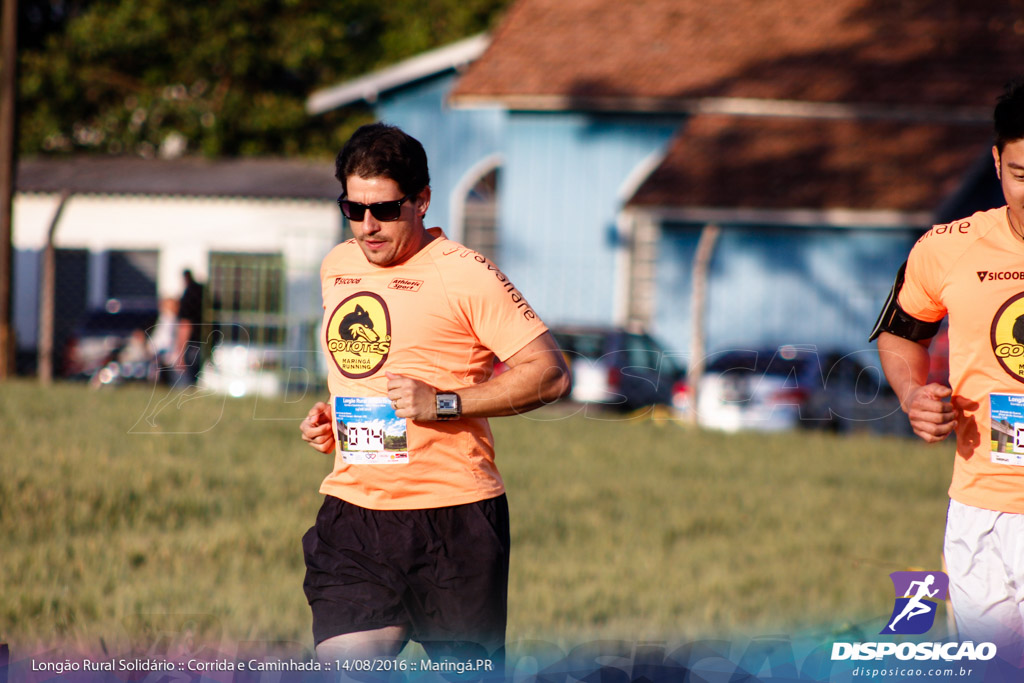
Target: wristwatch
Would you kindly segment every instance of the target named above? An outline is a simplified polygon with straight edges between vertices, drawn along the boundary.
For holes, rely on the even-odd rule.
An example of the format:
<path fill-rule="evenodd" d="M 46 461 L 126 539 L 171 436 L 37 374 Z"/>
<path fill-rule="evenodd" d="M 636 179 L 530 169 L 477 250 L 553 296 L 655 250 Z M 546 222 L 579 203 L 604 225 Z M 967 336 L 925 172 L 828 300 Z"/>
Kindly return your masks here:
<path fill-rule="evenodd" d="M 453 392 L 438 392 L 435 397 L 436 415 L 436 420 L 454 420 L 461 418 L 461 400 L 458 394 Z"/>

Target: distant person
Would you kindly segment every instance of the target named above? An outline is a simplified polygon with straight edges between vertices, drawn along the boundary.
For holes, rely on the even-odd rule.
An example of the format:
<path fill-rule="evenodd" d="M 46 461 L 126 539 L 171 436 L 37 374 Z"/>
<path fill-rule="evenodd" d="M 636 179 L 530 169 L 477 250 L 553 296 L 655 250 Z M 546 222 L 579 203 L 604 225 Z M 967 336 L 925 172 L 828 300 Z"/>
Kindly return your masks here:
<path fill-rule="evenodd" d="M 376 123 L 359 128 L 336 157 L 336 176 L 341 184 L 340 207 L 355 237 L 333 248 L 320 266 L 324 314 L 320 340 L 327 363 L 331 403 L 316 403 L 301 424 L 302 438 L 320 452 L 334 454 L 334 466 L 319 490 L 326 496 L 315 524 L 303 538 L 307 570 L 304 586 L 312 611 L 316 651 L 322 660 L 396 656 L 409 640 L 417 640 L 432 657 L 493 654 L 504 646 L 510 542 L 508 508 L 487 418 L 521 413 L 560 398 L 569 391 L 569 372 L 551 334 L 509 279 L 483 256 L 447 239 L 440 228 L 426 228 L 423 221 L 431 199 L 427 158 L 420 143 L 397 128 Z M 405 451 L 354 449 L 355 438 L 339 439 L 347 410 L 362 411 L 364 424 L 387 424 L 392 440 Z M 509 367 L 500 375 L 491 374 L 496 356 Z"/>
<path fill-rule="evenodd" d="M 1016 322 L 1024 312 L 1024 111 L 1024 80 L 1008 85 L 995 107 L 992 157 L 1007 205 L 935 227 L 918 240 L 900 271 L 871 338 L 877 340 L 883 368 L 916 434 L 926 442 L 937 442 L 956 432 L 956 449 L 946 526 L 944 553 L 950 581 L 950 595 L 961 640 L 996 642 L 1001 658 L 1020 666 L 1024 633 L 1024 553 L 1019 550 L 1024 536 L 1024 465 L 1002 453 L 994 443 L 990 396 L 1009 403 L 1024 395 L 1024 346 L 1015 337 Z M 949 385 L 928 380 L 932 339 L 948 315 Z"/>
<path fill-rule="evenodd" d="M 183 271 L 184 290 L 179 301 L 177 317 L 178 324 L 174 354 L 174 386 L 185 387 L 196 384 L 202 361 L 204 287 L 194 279 L 192 271 L 187 269 Z"/>
<path fill-rule="evenodd" d="M 179 299 L 172 297 L 163 297 L 159 303 L 159 314 L 150 334 L 150 342 L 155 354 L 160 369 L 174 367 L 174 353 L 176 348 L 178 320 L 177 315 L 179 307 Z"/>

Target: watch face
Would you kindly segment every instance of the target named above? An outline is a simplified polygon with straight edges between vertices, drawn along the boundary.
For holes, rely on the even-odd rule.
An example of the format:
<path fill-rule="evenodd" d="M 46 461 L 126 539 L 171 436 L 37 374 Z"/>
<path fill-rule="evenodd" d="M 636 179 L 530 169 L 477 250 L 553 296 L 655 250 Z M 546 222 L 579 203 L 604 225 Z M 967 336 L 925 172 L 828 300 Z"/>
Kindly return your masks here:
<path fill-rule="evenodd" d="M 457 410 L 457 400 L 452 396 L 438 396 L 437 401 L 437 406 L 438 410 L 448 412 L 453 412 Z"/>

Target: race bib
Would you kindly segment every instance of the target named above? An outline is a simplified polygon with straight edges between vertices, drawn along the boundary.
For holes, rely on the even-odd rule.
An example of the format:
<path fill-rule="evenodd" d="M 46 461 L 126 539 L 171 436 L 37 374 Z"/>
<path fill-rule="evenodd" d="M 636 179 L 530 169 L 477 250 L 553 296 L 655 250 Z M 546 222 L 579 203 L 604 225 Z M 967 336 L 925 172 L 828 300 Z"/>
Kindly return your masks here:
<path fill-rule="evenodd" d="M 995 463 L 1019 466 L 1024 466 L 1024 395 L 994 393 L 990 395 L 991 441 L 991 460 Z"/>
<path fill-rule="evenodd" d="M 348 464 L 371 465 L 405 464 L 409 461 L 406 419 L 397 417 L 394 409 L 387 397 L 345 397 L 335 396 L 332 401 L 336 439 L 343 461 Z"/>

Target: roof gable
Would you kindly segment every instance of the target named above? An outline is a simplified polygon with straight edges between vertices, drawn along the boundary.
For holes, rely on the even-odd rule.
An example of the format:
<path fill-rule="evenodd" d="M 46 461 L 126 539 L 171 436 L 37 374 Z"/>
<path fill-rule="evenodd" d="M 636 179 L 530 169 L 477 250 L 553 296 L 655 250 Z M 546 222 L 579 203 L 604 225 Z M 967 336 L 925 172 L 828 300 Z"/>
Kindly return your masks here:
<path fill-rule="evenodd" d="M 360 101 L 375 102 L 382 93 L 440 74 L 461 69 L 481 55 L 489 44 L 489 36 L 480 34 L 437 49 L 426 52 L 388 67 L 332 87 L 316 91 L 309 96 L 306 106 L 307 112 L 314 115 L 319 114 Z"/>

